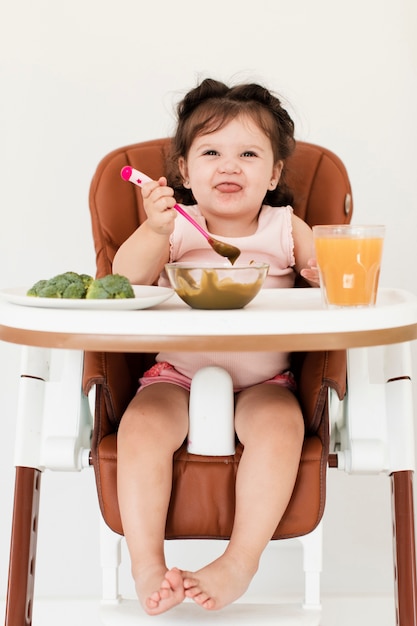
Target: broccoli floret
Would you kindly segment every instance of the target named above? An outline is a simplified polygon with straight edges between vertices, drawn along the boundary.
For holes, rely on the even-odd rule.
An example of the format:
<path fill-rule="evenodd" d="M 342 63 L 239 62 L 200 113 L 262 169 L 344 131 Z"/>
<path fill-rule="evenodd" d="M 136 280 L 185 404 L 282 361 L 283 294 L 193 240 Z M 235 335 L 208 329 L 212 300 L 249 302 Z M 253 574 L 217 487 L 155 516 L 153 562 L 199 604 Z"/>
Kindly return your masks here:
<path fill-rule="evenodd" d="M 38 290 L 38 296 L 45 298 L 63 298 L 63 293 L 68 285 L 68 283 L 54 278 L 48 280 L 44 286 Z"/>
<path fill-rule="evenodd" d="M 80 298 L 85 297 L 85 289 L 84 284 L 78 274 L 67 272 L 55 276 L 48 280 L 46 285 L 39 290 L 39 297 L 60 298 Z"/>
<path fill-rule="evenodd" d="M 28 290 L 26 295 L 28 296 L 32 296 L 36 297 L 39 296 L 39 290 L 41 290 L 46 285 L 48 281 L 44 279 L 38 281 Z"/>
<path fill-rule="evenodd" d="M 118 274 L 111 274 L 95 280 L 94 280 L 88 288 L 86 296 L 87 299 L 112 299 L 133 298 L 135 295 L 130 281 L 125 277 Z"/>
<path fill-rule="evenodd" d="M 34 286 L 29 289 L 26 295 L 34 295 L 39 297 L 52 298 L 59 298 L 82 299 L 86 297 L 87 288 L 93 280 L 92 276 L 84 275 L 80 275 L 74 272 L 65 272 L 65 273 L 57 275 L 47 280 L 38 281 Z"/>
<path fill-rule="evenodd" d="M 87 274 L 80 274 L 80 277 L 84 285 L 86 290 L 87 290 L 90 285 L 93 281 L 94 280 L 93 277 Z"/>
<path fill-rule="evenodd" d="M 53 278 L 57 278 L 59 277 L 69 281 L 70 282 L 76 282 L 80 280 L 81 279 L 81 275 L 77 273 L 72 271 L 68 271 Z"/>
<path fill-rule="evenodd" d="M 70 283 L 65 289 L 62 296 L 63 298 L 76 299 L 85 299 L 86 295 L 86 288 L 83 282 L 81 280 L 75 281 Z"/>

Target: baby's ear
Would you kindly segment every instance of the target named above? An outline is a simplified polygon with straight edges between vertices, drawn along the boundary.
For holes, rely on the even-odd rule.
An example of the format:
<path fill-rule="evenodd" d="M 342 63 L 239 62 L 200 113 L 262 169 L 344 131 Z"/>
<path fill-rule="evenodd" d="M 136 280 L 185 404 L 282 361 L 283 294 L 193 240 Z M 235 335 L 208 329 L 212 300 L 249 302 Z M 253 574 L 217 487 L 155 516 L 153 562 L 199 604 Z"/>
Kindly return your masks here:
<path fill-rule="evenodd" d="M 270 184 L 270 189 L 275 189 L 277 186 L 279 182 L 281 175 L 283 169 L 284 163 L 281 159 L 274 165 Z"/>
<path fill-rule="evenodd" d="M 178 167 L 183 180 L 183 186 L 186 188 L 190 188 L 188 177 L 188 170 L 187 166 L 186 161 L 184 157 L 180 157 L 178 161 Z"/>

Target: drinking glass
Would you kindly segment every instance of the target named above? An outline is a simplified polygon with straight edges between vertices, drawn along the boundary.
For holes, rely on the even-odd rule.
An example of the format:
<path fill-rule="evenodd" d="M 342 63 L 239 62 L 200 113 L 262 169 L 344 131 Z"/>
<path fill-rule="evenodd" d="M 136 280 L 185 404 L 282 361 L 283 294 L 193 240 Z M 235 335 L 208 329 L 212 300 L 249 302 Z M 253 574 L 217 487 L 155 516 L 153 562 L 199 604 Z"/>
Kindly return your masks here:
<path fill-rule="evenodd" d="M 385 227 L 381 225 L 318 225 L 313 227 L 313 232 L 317 263 L 319 271 L 321 288 L 325 305 L 329 307 L 358 307 L 373 306 L 376 301 L 385 232 Z"/>

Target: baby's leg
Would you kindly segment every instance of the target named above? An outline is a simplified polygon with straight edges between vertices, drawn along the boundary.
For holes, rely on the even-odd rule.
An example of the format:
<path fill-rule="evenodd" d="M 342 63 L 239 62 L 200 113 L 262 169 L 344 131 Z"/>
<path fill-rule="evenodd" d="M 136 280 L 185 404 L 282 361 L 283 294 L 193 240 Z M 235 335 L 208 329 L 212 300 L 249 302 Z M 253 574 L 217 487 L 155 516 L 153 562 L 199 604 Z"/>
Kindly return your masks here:
<path fill-rule="evenodd" d="M 244 448 L 237 475 L 235 520 L 231 538 L 225 553 L 217 560 L 195 573 L 188 572 L 183 575 L 186 595 L 208 610 L 219 609 L 243 595 L 257 570 L 261 554 L 271 538 L 286 508 L 292 493 L 298 470 L 304 433 L 304 426 L 300 406 L 291 391 L 278 385 L 264 384 L 242 391 L 237 400 L 235 415 L 236 432 Z"/>
<path fill-rule="evenodd" d="M 167 572 L 164 553 L 165 526 L 172 485 L 172 454 L 182 445 L 188 430 L 188 392 L 178 386 L 165 383 L 156 383 L 145 388 L 133 399 L 122 418 L 118 433 L 118 472 L 117 479 L 119 504 L 123 528 L 131 560 L 131 567 L 138 596 L 146 612 L 153 615 L 164 612 L 185 599 L 181 572 L 175 568 Z"/>

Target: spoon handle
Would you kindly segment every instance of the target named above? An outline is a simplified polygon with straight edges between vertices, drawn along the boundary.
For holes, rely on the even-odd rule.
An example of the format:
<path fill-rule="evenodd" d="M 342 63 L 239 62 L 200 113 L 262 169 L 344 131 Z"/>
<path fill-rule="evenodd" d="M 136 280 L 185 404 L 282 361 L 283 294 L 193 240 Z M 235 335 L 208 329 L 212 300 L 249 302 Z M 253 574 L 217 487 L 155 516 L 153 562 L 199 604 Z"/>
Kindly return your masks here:
<path fill-rule="evenodd" d="M 175 204 L 173 208 L 175 209 L 195 227 L 209 242 L 212 239 L 208 233 L 178 204 Z"/>
<path fill-rule="evenodd" d="M 136 169 L 129 166 L 125 166 L 121 171 L 121 177 L 125 180 L 131 182 L 140 187 L 142 187 L 144 183 L 150 182 L 153 180 L 145 174 Z M 176 203 L 173 208 L 175 209 L 184 217 L 209 241 L 211 238 L 209 234 L 181 207 Z"/>

